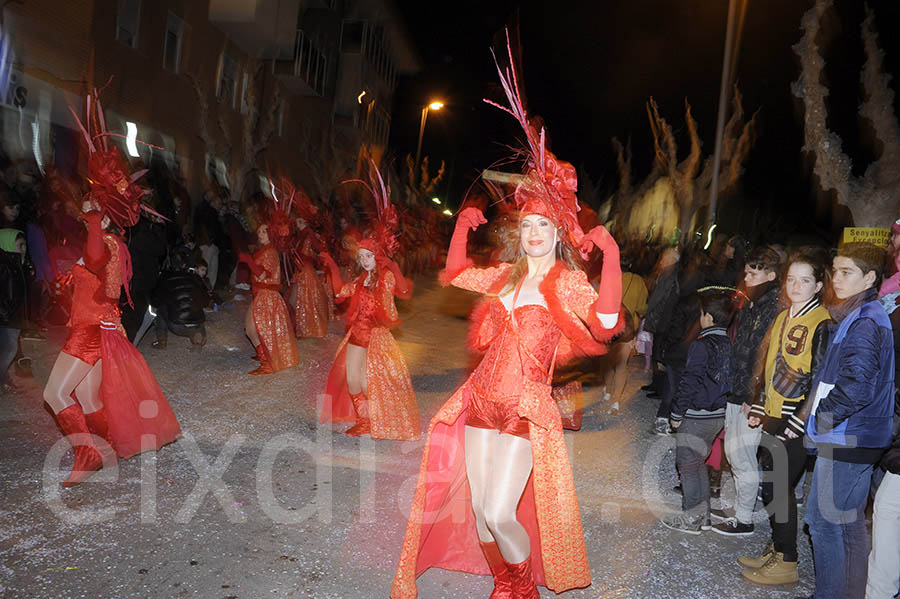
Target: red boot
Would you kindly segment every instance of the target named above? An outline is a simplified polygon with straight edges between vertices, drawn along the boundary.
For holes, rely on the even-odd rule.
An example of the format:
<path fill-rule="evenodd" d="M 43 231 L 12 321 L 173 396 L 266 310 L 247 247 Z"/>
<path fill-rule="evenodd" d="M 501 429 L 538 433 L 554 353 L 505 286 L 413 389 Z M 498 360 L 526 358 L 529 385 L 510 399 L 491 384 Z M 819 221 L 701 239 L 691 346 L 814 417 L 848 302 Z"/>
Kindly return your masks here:
<path fill-rule="evenodd" d="M 252 375 L 261 375 L 274 373 L 267 351 L 264 345 L 261 343 L 256 347 L 257 355 L 260 361 L 260 366 L 256 369 L 248 373 Z"/>
<path fill-rule="evenodd" d="M 94 412 L 84 415 L 88 430 L 96 437 L 102 438 L 102 443 L 97 443 L 95 438 L 95 446 L 102 458 L 104 467 L 109 467 L 115 464 L 117 460 L 116 453 L 111 444 L 109 433 L 109 425 L 105 408 L 101 407 L 100 409 Z"/>
<path fill-rule="evenodd" d="M 79 404 L 75 403 L 56 414 L 57 423 L 64 436 L 68 437 L 73 446 L 75 454 L 75 461 L 69 477 L 62 483 L 62 487 L 71 487 L 79 484 L 91 476 L 93 472 L 99 470 L 103 464 L 102 458 L 91 439 L 86 423 L 84 414 Z"/>
<path fill-rule="evenodd" d="M 357 421 L 352 427 L 344 432 L 351 436 L 359 436 L 371 433 L 371 422 L 368 416 L 368 401 L 366 397 L 362 392 L 358 394 L 349 394 L 357 415 Z"/>
<path fill-rule="evenodd" d="M 488 599 L 515 599 L 511 584 L 510 572 L 500 552 L 496 542 L 485 543 L 480 541 L 481 548 L 493 576 L 495 587 Z"/>
<path fill-rule="evenodd" d="M 509 571 L 513 595 L 516 599 L 540 599 L 540 594 L 536 586 L 531 565 L 530 557 L 518 564 L 510 564 L 504 560 L 504 562 Z"/>

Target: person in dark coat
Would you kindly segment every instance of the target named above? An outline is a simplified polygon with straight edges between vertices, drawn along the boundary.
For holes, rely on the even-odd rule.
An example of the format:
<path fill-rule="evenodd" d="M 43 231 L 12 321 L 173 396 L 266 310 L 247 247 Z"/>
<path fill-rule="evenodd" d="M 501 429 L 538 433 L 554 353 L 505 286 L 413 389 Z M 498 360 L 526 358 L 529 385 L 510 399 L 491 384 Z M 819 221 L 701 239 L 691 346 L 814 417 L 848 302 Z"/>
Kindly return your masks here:
<path fill-rule="evenodd" d="M 184 337 L 190 338 L 192 351 L 198 351 L 206 344 L 206 336 L 204 308 L 208 306 L 210 301 L 209 292 L 201 277 L 189 267 L 185 256 L 177 254 L 172 257 L 173 269 L 163 272 L 153 293 L 153 305 L 157 314 L 155 323 L 156 341 L 152 346 L 158 349 L 166 349 L 168 332 Z"/>
<path fill-rule="evenodd" d="M 699 318 L 701 330 L 689 347 L 685 366 L 679 379 L 670 417 L 671 425 L 676 431 L 676 466 L 682 482 L 683 495 L 682 512 L 661 520 L 666 527 L 690 534 L 696 534 L 710 525 L 710 490 L 708 472 L 705 462 L 714 441 L 724 425 L 727 394 L 731 392 L 731 343 L 726 331 L 732 315 L 732 295 L 725 291 L 713 291 L 699 295 Z"/>
<path fill-rule="evenodd" d="M 121 320 L 129 341 L 133 341 L 144 320 L 150 301 L 151 294 L 157 283 L 161 262 L 166 253 L 166 230 L 157 217 L 142 216 L 138 223 L 128 231 L 128 246 L 131 256 L 133 273 L 130 290 L 133 305 L 123 304 Z"/>
<path fill-rule="evenodd" d="M 0 229 L 0 387 L 6 386 L 6 374 L 17 352 L 19 335 L 23 324 L 27 289 L 27 280 L 23 266 L 26 247 L 26 240 L 23 232 L 13 229 Z"/>

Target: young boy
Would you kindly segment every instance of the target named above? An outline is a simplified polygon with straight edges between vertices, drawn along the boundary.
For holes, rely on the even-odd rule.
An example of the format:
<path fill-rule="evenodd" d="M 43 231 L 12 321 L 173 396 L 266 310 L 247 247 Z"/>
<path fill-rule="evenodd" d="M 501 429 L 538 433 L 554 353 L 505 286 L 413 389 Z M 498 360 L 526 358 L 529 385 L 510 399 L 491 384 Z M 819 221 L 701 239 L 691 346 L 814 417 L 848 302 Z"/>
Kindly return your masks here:
<path fill-rule="evenodd" d="M 874 465 L 891 444 L 894 401 L 894 353 L 891 322 L 876 296 L 883 265 L 883 251 L 869 243 L 852 243 L 842 246 L 834 259 L 832 287 L 839 303 L 828 308 L 835 324 L 823 362 L 813 380 L 807 432 L 818 451 L 805 518 L 809 527 L 814 553 L 816 585 L 815 599 L 863 599 L 866 584 L 868 539 L 864 514 Z"/>
<path fill-rule="evenodd" d="M 727 399 L 732 387 L 730 369 L 732 346 L 726 332 L 732 313 L 732 294 L 717 290 L 703 291 L 699 292 L 701 330 L 697 338 L 689 347 L 685 368 L 679 381 L 672 407 L 670 426 L 676 430 L 676 466 L 680 475 L 683 491 L 682 512 L 662 519 L 664 526 L 689 534 L 698 534 L 709 527 L 709 484 L 707 467 L 705 463 L 713 442 L 724 425 Z"/>

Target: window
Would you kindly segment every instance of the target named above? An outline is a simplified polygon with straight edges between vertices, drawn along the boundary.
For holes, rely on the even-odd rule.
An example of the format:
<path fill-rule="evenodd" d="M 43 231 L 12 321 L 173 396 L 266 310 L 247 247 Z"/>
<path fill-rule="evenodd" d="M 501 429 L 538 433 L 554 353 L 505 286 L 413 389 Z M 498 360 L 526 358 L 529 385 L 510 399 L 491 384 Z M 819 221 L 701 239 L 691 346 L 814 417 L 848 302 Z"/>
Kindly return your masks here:
<path fill-rule="evenodd" d="M 185 28 L 183 20 L 169 11 L 164 43 L 164 50 L 163 65 L 165 69 L 175 73 L 179 72 L 182 47 L 182 40 Z"/>
<path fill-rule="evenodd" d="M 222 64 L 220 72 L 217 97 L 220 102 L 229 103 L 233 108 L 236 102 L 237 90 L 238 62 L 226 54 L 223 54 Z"/>
<path fill-rule="evenodd" d="M 138 30 L 140 18 L 141 0 L 118 0 L 118 11 L 117 18 L 116 39 L 133 48 L 137 48 Z"/>

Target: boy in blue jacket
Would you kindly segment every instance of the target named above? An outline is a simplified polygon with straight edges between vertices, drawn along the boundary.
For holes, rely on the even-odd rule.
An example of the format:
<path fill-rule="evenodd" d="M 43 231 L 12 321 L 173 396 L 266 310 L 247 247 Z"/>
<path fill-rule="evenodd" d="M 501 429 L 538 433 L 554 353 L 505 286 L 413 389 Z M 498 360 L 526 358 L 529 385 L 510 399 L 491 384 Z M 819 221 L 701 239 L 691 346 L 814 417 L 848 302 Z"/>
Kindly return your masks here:
<path fill-rule="evenodd" d="M 670 418 L 670 425 L 676 432 L 676 466 L 680 475 L 683 491 L 682 512 L 663 518 L 662 523 L 667 527 L 689 534 L 697 534 L 709 528 L 709 484 L 706 460 L 714 440 L 724 426 L 727 398 L 732 389 L 730 368 L 732 348 L 726 329 L 731 319 L 733 302 L 731 293 L 719 289 L 701 290 L 699 294 L 701 331 L 689 347 L 685 368 L 679 380 Z"/>
<path fill-rule="evenodd" d="M 839 303 L 829 308 L 835 325 L 824 359 L 812 383 L 812 402 L 808 401 L 807 434 L 815 444 L 818 452 L 805 518 L 812 540 L 815 563 L 816 586 L 815 599 L 863 599 L 866 587 L 868 540 L 864 513 L 874 466 L 891 443 L 893 411 L 894 351 L 890 319 L 876 296 L 883 265 L 883 251 L 871 244 L 851 243 L 840 248 L 833 262 L 833 291 Z"/>

